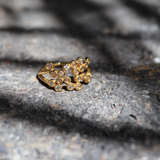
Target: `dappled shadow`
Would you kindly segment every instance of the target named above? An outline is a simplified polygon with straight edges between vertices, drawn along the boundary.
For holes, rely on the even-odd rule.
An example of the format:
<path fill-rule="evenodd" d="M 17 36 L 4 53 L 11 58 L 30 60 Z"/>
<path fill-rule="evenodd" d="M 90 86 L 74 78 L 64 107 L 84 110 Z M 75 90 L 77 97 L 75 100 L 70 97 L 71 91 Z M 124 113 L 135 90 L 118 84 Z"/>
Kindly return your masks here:
<path fill-rule="evenodd" d="M 45 6 L 45 8 L 48 8 L 52 14 L 56 16 L 61 22 L 64 26 L 67 33 L 69 33 L 70 37 L 76 38 L 84 44 L 97 46 L 98 49 L 97 58 L 99 53 L 102 55 L 102 60 L 107 61 L 108 65 L 111 65 L 114 69 L 119 71 L 120 72 L 126 70 L 126 66 L 125 68 L 123 63 L 122 65 L 120 58 L 119 60 L 115 53 L 110 50 L 110 43 L 106 42 L 106 38 L 110 39 L 115 38 L 118 40 L 125 40 L 130 41 L 136 44 L 136 40 L 140 41 L 143 37 L 142 35 L 138 33 L 124 34 L 117 32 L 114 33 L 114 27 L 116 26 L 116 22 L 106 14 L 104 14 L 103 9 L 107 9 L 108 5 L 103 6 L 93 2 L 84 0 L 80 1 L 76 1 L 72 0 L 68 1 L 62 0 L 58 1 L 54 0 L 46 0 L 45 2 L 44 0 Z M 84 21 L 86 22 L 81 21 L 81 17 L 86 16 L 91 13 L 95 13 L 96 15 L 96 19 L 88 18 L 88 21 Z M 146 48 L 143 44 L 139 44 L 140 49 L 146 50 L 145 51 L 146 56 L 150 57 L 150 50 Z M 104 27 L 111 31 L 111 32 L 107 33 L 106 35 L 102 33 L 102 31 Z M 143 55 L 139 61 L 145 61 Z M 94 29 L 98 26 L 100 26 L 98 29 Z M 150 60 L 151 64 L 154 61 Z M 92 25 L 90 25 L 90 22 L 92 22 Z"/>
<path fill-rule="evenodd" d="M 0 58 L 0 63 L 3 64 L 10 64 L 17 67 L 32 68 L 39 67 L 39 69 L 43 67 L 41 66 L 43 66 L 49 61 L 41 60 L 35 60 L 31 59 L 25 60 L 18 60 L 13 57 L 11 58 L 6 57 L 6 59 L 4 55 L 4 58 Z M 57 61 L 52 61 L 52 63 L 57 63 Z"/>
<path fill-rule="evenodd" d="M 5 95 L 1 95 L 0 99 L 1 103 L 0 114 L 7 114 L 7 119 L 10 119 L 25 120 L 42 127 L 46 127 L 48 126 L 55 127 L 59 132 L 60 133 L 64 133 L 68 134 L 75 133 L 80 133 L 81 136 L 86 136 L 91 139 L 97 141 L 98 139 L 101 140 L 110 140 L 115 141 L 120 143 L 118 144 L 124 144 L 130 142 L 136 142 L 136 144 L 141 144 L 147 147 L 151 147 L 155 144 L 160 143 L 160 136 L 159 131 L 144 128 L 143 126 L 136 127 L 129 123 L 124 123 L 120 129 L 121 130 L 114 130 L 114 126 L 107 127 L 103 127 L 103 129 L 95 124 L 81 118 L 78 118 L 74 116 L 70 116 L 69 113 L 59 107 L 55 106 L 55 108 L 52 107 L 46 104 L 44 108 L 35 108 L 35 104 L 24 104 L 21 99 L 17 98 L 15 98 L 19 101 L 19 105 L 15 104 L 10 104 L 10 103 Z M 27 107 L 22 108 L 20 104 L 27 105 Z M 12 95 L 12 99 L 14 96 L 18 97 L 18 95 Z M 11 108 L 10 105 L 14 106 L 14 108 Z M 49 133 L 50 135 L 53 133 Z"/>
<path fill-rule="evenodd" d="M 121 64 L 121 59 L 118 59 L 116 54 L 110 50 L 110 43 L 106 42 L 105 38 L 110 39 L 115 38 L 118 40 L 122 40 L 133 41 L 140 40 L 144 37 L 141 34 L 137 33 L 123 34 L 119 32 L 112 32 L 113 31 L 116 24 L 115 23 L 113 19 L 111 18 L 106 14 L 104 14 L 103 10 L 108 8 L 111 7 L 107 5 L 103 6 L 93 2 L 85 0 L 80 1 L 68 0 L 70 1 L 60 0 L 45 0 L 44 3 L 43 9 L 48 10 L 51 16 L 56 16 L 58 20 L 62 23 L 64 27 L 63 29 L 47 28 L 37 28 L 31 29 L 23 27 L 14 26 L 4 27 L 0 28 L 0 31 L 5 31 L 15 33 L 28 33 L 39 32 L 43 34 L 48 33 L 57 33 L 66 37 L 74 38 L 77 39 L 87 46 L 92 45 L 98 48 L 97 51 L 98 51 L 97 56 L 98 58 L 100 52 L 103 61 L 105 61 L 116 70 L 118 70 L 118 72 L 126 70 L 125 64 Z M 104 34 L 102 32 L 104 28 L 106 28 L 111 31 L 110 33 Z M 150 52 L 146 47 L 142 47 L 146 49 L 146 55 Z M 83 21 L 84 18 L 81 19 L 81 17 L 88 17 L 87 20 Z M 90 16 L 91 12 L 94 16 Z"/>
<path fill-rule="evenodd" d="M 138 16 L 143 16 L 141 17 L 148 19 L 146 20 L 152 19 L 150 20 L 155 20 L 160 26 L 160 14 L 158 13 L 158 9 L 157 11 L 153 6 L 150 6 L 144 3 L 143 1 L 131 0 L 127 1 L 129 0 L 122 0 L 120 1 L 124 2 L 125 5 L 134 11 L 140 15 Z"/>
<path fill-rule="evenodd" d="M 104 23 L 102 27 L 107 27 L 111 28 L 114 26 L 114 22 L 108 17 L 105 16 L 101 13 L 102 7 L 99 6 L 85 0 L 78 1 L 72 0 L 67 1 L 63 0 L 55 1 L 57 0 L 51 1 L 53 0 L 45 0 L 44 2 L 46 6 L 46 8 L 49 8 L 52 13 L 58 18 L 65 27 L 67 31 L 72 37 L 77 38 L 83 42 L 84 43 L 90 43 L 94 38 L 95 42 L 96 43 L 92 43 L 93 45 L 98 46 L 100 47 L 99 52 L 104 55 L 105 59 L 107 59 L 114 68 L 118 68 L 116 57 L 107 50 L 107 44 L 102 43 L 104 42 L 99 42 L 97 35 L 93 32 L 89 32 L 93 30 L 94 28 L 98 22 L 100 26 L 101 24 L 99 23 Z M 84 23 L 78 22 L 78 19 L 82 16 L 86 15 L 91 12 L 93 12 L 98 15 L 98 17 L 92 25 Z M 97 30 L 101 30 L 102 29 L 101 27 Z M 75 16 L 76 15 L 75 19 L 73 16 Z M 90 27 L 94 26 L 93 27 L 93 28 Z M 77 15 L 80 14 L 79 16 Z"/>
<path fill-rule="evenodd" d="M 78 32 L 73 30 L 72 33 L 68 32 L 68 30 L 66 29 L 50 28 L 27 28 L 15 26 L 11 26 L 13 27 L 0 27 L 0 31 L 3 32 L 3 31 L 6 32 L 20 34 L 31 33 L 29 34 L 34 33 L 39 33 L 43 34 L 50 33 L 55 33 L 59 35 L 61 35 L 67 37 L 72 37 L 72 35 L 75 39 L 75 35 L 74 32 Z M 143 39 L 143 36 L 142 38 L 141 33 L 132 33 L 124 34 L 119 32 L 113 33 L 115 32 L 109 32 L 111 33 L 107 33 L 107 35 L 108 39 L 109 37 L 118 39 L 127 40 L 138 40 Z M 103 37 L 106 36 L 106 35 L 101 32 L 96 32 L 98 31 L 94 32 L 94 36 L 96 34 Z M 79 33 L 75 34 L 78 35 L 78 34 Z M 80 35 L 81 37 L 81 34 Z"/>

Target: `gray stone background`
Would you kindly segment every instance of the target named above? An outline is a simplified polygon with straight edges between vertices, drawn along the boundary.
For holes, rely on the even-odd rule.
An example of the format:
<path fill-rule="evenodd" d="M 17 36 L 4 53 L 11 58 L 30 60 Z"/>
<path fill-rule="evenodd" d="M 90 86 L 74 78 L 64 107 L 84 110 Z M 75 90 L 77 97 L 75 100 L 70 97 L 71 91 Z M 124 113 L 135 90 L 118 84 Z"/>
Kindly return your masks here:
<path fill-rule="evenodd" d="M 0 0 L 0 160 L 160 160 L 160 64 L 160 1 L 158 0 Z M 55 62 L 73 60 L 81 56 L 84 58 L 88 55 L 91 59 L 90 67 L 94 76 L 90 84 L 84 85 L 81 91 L 64 91 L 57 93 L 37 79 L 37 71 L 49 61 Z"/>

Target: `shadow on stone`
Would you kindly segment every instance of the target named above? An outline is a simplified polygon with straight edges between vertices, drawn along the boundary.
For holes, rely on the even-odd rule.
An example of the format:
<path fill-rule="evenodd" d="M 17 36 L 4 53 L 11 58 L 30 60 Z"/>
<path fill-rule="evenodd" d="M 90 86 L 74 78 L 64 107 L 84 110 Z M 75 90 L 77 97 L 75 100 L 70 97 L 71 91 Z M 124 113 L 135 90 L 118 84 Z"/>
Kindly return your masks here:
<path fill-rule="evenodd" d="M 146 5 L 148 4 L 143 3 L 143 1 L 129 0 L 131 1 L 125 0 L 121 0 L 124 4 L 134 11 L 139 14 L 139 16 L 146 18 L 148 20 L 149 18 L 153 19 L 159 23 L 160 25 L 160 15 L 156 9 L 152 6 Z"/>
<path fill-rule="evenodd" d="M 130 124 L 123 124 L 123 125 L 120 130 L 115 131 L 113 126 L 112 126 L 108 128 L 99 128 L 97 125 L 82 119 L 83 118 L 78 118 L 73 116 L 71 117 L 65 110 L 61 110 L 61 107 L 54 106 L 56 107 L 44 105 L 46 106 L 43 108 L 39 108 L 35 109 L 35 106 L 32 106 L 32 104 L 23 104 L 23 106 L 27 105 L 27 107 L 21 107 L 21 105 L 17 105 L 11 104 L 15 107 L 14 108 L 8 107 L 11 105 L 5 97 L 1 99 L 1 106 L 5 106 L 0 108 L 0 114 L 2 114 L 6 113 L 8 118 L 6 119 L 11 119 L 24 120 L 28 121 L 31 123 L 42 126 L 52 126 L 56 127 L 59 132 L 64 132 L 64 131 L 69 134 L 72 133 L 80 133 L 82 137 L 83 136 L 87 136 L 88 138 L 92 138 L 96 140 L 97 138 L 101 140 L 105 139 L 106 140 L 118 141 L 120 143 L 124 144 L 127 142 L 136 142 L 137 145 L 139 143 L 149 147 L 156 143 L 160 143 L 160 135 L 158 131 L 149 130 L 139 126 L 140 127 L 135 127 Z M 22 103 L 20 99 L 19 100 L 19 104 Z M 51 134 L 53 133 L 49 133 L 47 134 Z"/>

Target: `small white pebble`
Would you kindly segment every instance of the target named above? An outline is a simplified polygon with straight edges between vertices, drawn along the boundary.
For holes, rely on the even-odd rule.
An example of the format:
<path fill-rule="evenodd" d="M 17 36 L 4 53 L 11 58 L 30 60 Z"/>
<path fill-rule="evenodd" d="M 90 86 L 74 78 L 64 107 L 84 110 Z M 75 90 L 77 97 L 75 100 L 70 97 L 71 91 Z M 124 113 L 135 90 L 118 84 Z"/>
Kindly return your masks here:
<path fill-rule="evenodd" d="M 103 85 L 106 81 L 104 80 L 102 80 Z"/>
<path fill-rule="evenodd" d="M 160 63 L 160 58 L 159 57 L 155 57 L 154 60 L 155 63 Z"/>

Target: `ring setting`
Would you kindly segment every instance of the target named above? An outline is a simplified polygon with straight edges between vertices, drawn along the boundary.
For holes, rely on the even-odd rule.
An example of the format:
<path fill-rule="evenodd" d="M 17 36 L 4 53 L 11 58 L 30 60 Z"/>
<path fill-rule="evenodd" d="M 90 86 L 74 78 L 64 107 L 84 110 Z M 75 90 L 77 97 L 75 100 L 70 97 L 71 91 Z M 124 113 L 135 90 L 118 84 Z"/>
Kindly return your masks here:
<path fill-rule="evenodd" d="M 78 57 L 77 59 L 70 62 L 59 62 L 57 63 L 47 62 L 47 64 L 42 68 L 38 71 L 38 75 L 39 79 L 40 79 L 50 87 L 55 89 L 54 90 L 58 92 L 62 91 L 64 84 L 66 85 L 67 90 L 71 91 L 75 89 L 76 90 L 78 91 L 82 89 L 82 83 L 80 82 L 88 83 L 91 81 L 92 75 L 91 71 L 88 66 L 90 62 L 90 58 L 88 57 L 85 58 L 85 61 L 82 57 Z M 43 74 L 47 74 L 48 72 L 51 77 L 53 78 L 49 80 L 43 76 Z M 69 76 L 66 75 L 67 73 L 71 68 L 71 73 L 72 73 L 74 77 L 73 78 Z M 58 70 L 55 69 L 55 67 L 62 67 L 62 69 L 58 71 Z"/>

